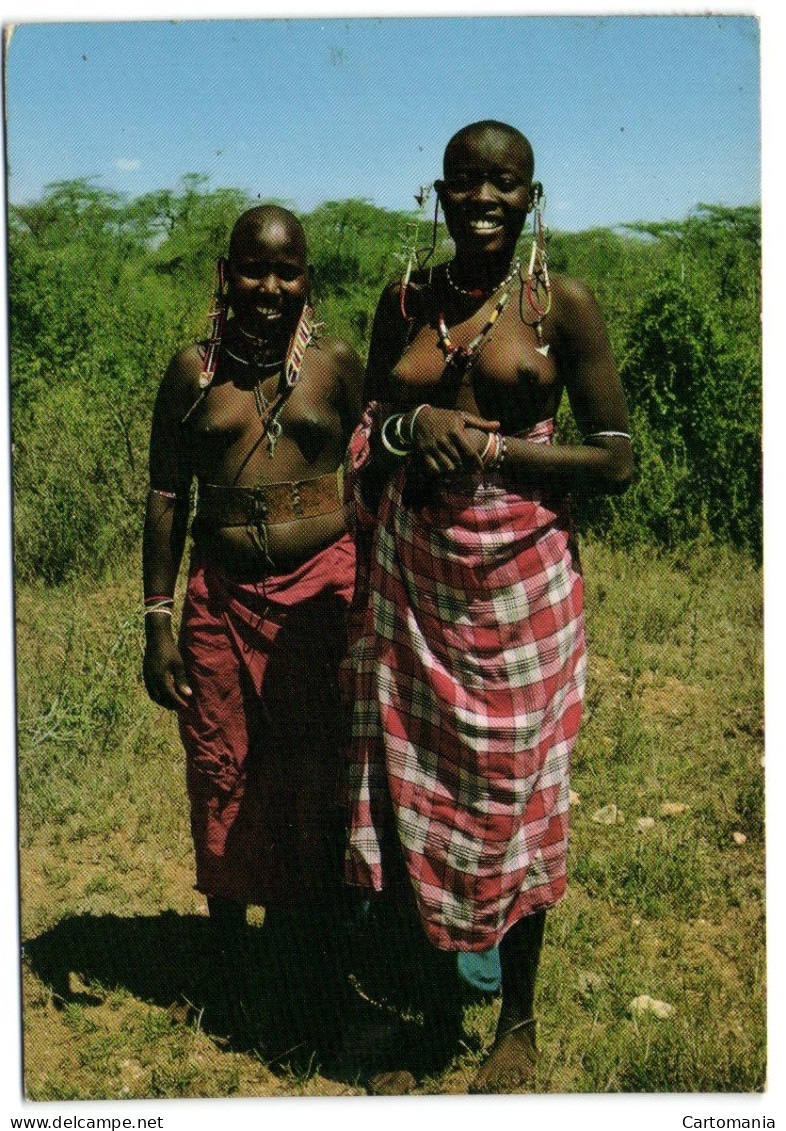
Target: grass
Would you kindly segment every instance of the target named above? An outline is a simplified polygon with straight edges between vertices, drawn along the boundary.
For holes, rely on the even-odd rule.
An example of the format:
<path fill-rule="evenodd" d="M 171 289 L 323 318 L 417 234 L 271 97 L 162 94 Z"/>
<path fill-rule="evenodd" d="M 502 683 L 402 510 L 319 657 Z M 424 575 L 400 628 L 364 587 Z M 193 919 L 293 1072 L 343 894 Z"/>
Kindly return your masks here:
<path fill-rule="evenodd" d="M 540 1059 L 535 1085 L 539 1092 L 743 1092 L 763 1089 L 766 1073 L 761 588 L 761 574 L 741 555 L 700 543 L 669 556 L 623 555 L 595 543 L 585 546 L 590 664 L 586 709 L 574 760 L 569 892 L 549 916 L 538 997 Z M 194 891 L 183 765 L 175 723 L 146 700 L 140 677 L 142 641 L 137 583 L 129 574 L 98 590 L 17 588 L 22 922 L 26 953 L 24 976 L 25 1079 L 30 1099 L 363 1094 L 357 1079 L 311 1062 L 275 1072 L 259 1054 L 235 1052 L 220 1043 L 199 1009 L 199 967 L 204 961 L 205 902 Z M 448 1068 L 423 1080 L 421 1093 L 463 1092 L 493 1034 L 497 1001 L 467 1004 L 463 1046 Z M 669 1019 L 631 1018 L 627 1003 L 643 993 L 674 1006 Z M 615 825 L 598 825 L 592 814 L 612 802 L 621 816 Z M 171 1007 L 186 997 L 198 1007 L 182 1016 Z M 661 815 L 664 802 L 687 806 L 673 816 Z"/>

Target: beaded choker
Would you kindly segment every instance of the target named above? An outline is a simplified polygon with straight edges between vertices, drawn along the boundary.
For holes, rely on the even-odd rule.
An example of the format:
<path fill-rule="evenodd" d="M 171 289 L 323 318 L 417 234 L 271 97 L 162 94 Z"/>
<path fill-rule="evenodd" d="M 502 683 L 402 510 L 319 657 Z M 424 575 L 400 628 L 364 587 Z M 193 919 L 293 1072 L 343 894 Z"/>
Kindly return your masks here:
<path fill-rule="evenodd" d="M 489 289 L 466 289 L 461 287 L 453 280 L 450 269 L 451 265 L 447 263 L 445 271 L 445 275 L 448 285 L 454 292 L 466 297 L 479 298 L 488 298 L 498 290 L 510 282 L 518 272 L 520 267 L 520 262 L 517 258 L 515 263 L 506 277 Z"/>
<path fill-rule="evenodd" d="M 270 361 L 261 361 L 257 358 L 245 358 L 231 351 L 225 344 L 222 351 L 233 360 L 242 365 L 252 367 L 257 371 L 265 371 L 269 373 L 277 371 L 283 368 L 285 360 L 285 355 Z"/>

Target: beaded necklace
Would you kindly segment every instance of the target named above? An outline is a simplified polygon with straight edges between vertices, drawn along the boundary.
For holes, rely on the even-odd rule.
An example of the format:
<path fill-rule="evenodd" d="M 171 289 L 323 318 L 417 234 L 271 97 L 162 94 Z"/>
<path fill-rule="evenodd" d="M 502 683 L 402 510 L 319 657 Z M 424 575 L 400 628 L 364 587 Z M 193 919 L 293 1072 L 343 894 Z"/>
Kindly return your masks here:
<path fill-rule="evenodd" d="M 446 358 L 446 367 L 451 366 L 464 377 L 476 363 L 479 352 L 502 313 L 510 297 L 512 286 L 520 265 L 517 259 L 514 269 L 495 290 L 505 287 L 489 317 L 479 332 L 466 346 L 458 346 L 451 341 L 443 312 L 438 313 L 437 323 L 440 345 Z"/>
<path fill-rule="evenodd" d="M 224 343 L 223 352 L 231 359 L 244 366 L 252 366 L 257 372 L 266 371 L 268 374 L 282 369 L 285 361 L 285 355 L 270 361 L 262 361 L 257 358 L 250 359 L 242 357 L 232 351 Z"/>
<path fill-rule="evenodd" d="M 269 458 L 273 459 L 277 442 L 282 432 L 282 426 L 279 418 L 287 399 L 298 382 L 302 364 L 306 350 L 315 333 L 317 326 L 313 320 L 313 312 L 310 306 L 305 302 L 296 328 L 291 338 L 283 368 L 283 384 L 270 402 L 266 399 L 262 386 L 262 379 L 258 380 L 254 387 L 255 403 L 262 427 L 262 435 L 266 437 Z"/>

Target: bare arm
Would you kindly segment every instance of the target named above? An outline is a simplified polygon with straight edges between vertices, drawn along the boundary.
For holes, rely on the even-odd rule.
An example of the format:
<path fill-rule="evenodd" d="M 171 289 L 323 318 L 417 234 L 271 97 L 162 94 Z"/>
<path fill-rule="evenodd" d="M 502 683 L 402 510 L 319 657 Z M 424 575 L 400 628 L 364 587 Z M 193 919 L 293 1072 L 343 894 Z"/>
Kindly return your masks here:
<path fill-rule="evenodd" d="M 559 378 L 568 393 L 572 411 L 584 439 L 581 445 L 543 445 L 512 437 L 507 438 L 506 466 L 523 482 L 557 490 L 577 489 L 587 493 L 621 493 L 629 484 L 634 467 L 625 399 L 599 308 L 591 292 L 580 282 L 562 277 L 554 283 L 557 312 Z"/>
<path fill-rule="evenodd" d="M 337 371 L 338 386 L 341 393 L 339 407 L 344 441 L 347 442 L 361 415 L 364 376 L 363 365 L 356 351 L 346 342 L 336 339 L 332 344 L 333 355 Z"/>
<path fill-rule="evenodd" d="M 193 377 L 199 363 L 194 351 L 184 351 L 173 360 L 160 386 L 154 409 L 150 448 L 150 490 L 147 501 L 143 539 L 143 581 L 145 598 L 172 599 L 185 545 L 192 472 L 180 422 L 193 398 Z M 164 610 L 145 615 L 146 644 L 143 670 L 147 691 L 153 701 L 169 709 L 185 706 L 191 693 L 186 680 L 181 657 L 172 633 L 172 618 Z"/>
<path fill-rule="evenodd" d="M 385 288 L 380 298 L 374 317 L 364 384 L 364 404 L 374 400 L 386 406 L 390 399 L 389 375 L 406 347 L 408 328 L 399 308 L 398 285 L 393 285 Z"/>

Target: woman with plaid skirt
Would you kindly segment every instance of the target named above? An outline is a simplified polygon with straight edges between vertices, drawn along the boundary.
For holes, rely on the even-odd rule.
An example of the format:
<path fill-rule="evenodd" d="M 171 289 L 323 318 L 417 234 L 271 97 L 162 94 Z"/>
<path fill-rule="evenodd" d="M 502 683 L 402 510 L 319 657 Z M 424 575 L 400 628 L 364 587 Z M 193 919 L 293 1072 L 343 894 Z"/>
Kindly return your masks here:
<path fill-rule="evenodd" d="M 348 881 L 369 889 L 395 891 L 414 907 L 427 940 L 440 951 L 485 951 L 499 944 L 503 1003 L 493 1046 L 470 1088 L 475 1092 L 506 1092 L 525 1088 L 535 1061 L 534 990 L 547 910 L 563 896 L 566 882 L 570 757 L 580 720 L 585 674 L 583 588 L 567 502 L 568 491 L 621 492 L 631 479 L 632 455 L 624 397 L 597 304 L 586 287 L 573 279 L 549 276 L 541 223 L 542 187 L 533 181 L 534 161 L 528 139 L 502 122 L 479 122 L 459 130 L 446 147 L 443 179 L 434 184 L 456 252 L 450 263 L 416 268 L 382 294 L 375 318 L 367 376 L 368 410 L 352 444 L 360 564 L 356 595 L 357 630 L 352 650 L 355 698 L 349 777 L 351 811 Z M 564 391 L 584 439 L 578 445 L 552 445 L 553 422 Z M 415 1080 L 401 1071 L 375 1082 L 376 1091 L 405 1091 Z M 532 246 L 519 257 L 517 245 L 529 212 L 534 218 Z M 435 1031 L 447 1024 L 437 1008 L 425 1023 Z"/>

